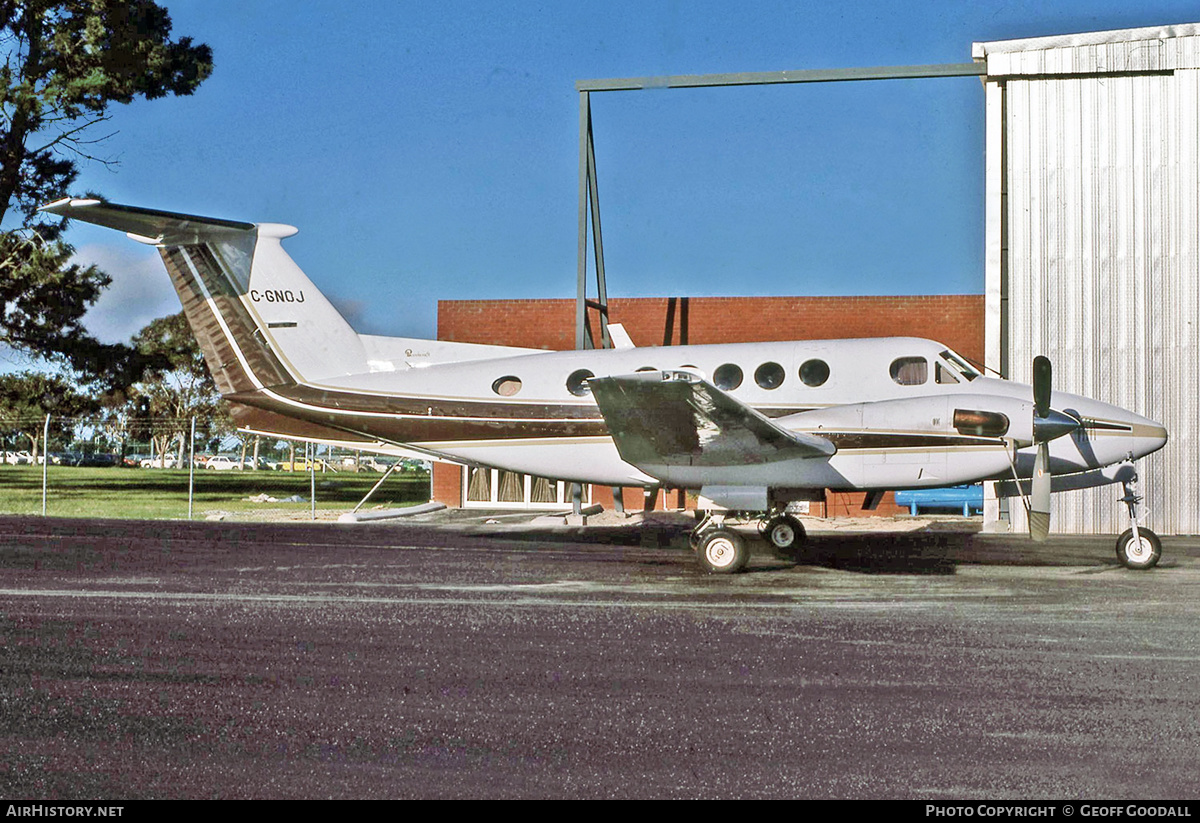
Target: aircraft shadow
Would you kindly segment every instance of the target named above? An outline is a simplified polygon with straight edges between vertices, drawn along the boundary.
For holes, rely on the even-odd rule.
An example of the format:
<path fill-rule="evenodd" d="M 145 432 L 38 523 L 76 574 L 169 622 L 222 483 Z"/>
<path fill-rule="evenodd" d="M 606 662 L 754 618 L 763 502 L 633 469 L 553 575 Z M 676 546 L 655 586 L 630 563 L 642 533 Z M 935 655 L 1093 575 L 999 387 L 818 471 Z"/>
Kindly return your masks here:
<path fill-rule="evenodd" d="M 968 552 L 972 533 L 890 533 L 843 535 L 809 535 L 801 552 L 799 565 L 816 566 L 865 574 L 894 574 L 953 575 L 963 556 Z"/>
<path fill-rule="evenodd" d="M 777 571 L 798 566 L 815 566 L 866 574 L 953 575 L 958 564 L 971 555 L 971 543 L 974 533 L 948 531 L 930 532 L 830 534 L 811 535 L 807 538 L 798 564 L 776 558 L 769 546 L 749 530 L 744 530 L 752 555 L 748 573 Z M 529 542 L 625 546 L 690 551 L 688 527 L 670 525 L 630 526 L 621 525 L 547 529 L 510 527 L 489 532 L 489 538 Z"/>

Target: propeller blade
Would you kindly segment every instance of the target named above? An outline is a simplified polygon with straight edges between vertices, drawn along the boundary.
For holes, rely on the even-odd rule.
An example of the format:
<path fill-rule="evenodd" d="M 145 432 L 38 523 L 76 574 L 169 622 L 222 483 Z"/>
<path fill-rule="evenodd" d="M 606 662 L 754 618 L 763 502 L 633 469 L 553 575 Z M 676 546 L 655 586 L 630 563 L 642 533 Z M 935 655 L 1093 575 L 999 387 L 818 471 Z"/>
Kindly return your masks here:
<path fill-rule="evenodd" d="M 1033 386 L 1035 414 L 1039 418 L 1046 418 L 1050 411 L 1052 384 L 1052 368 L 1051 361 L 1044 356 L 1038 355 L 1033 362 Z"/>
<path fill-rule="evenodd" d="M 1051 477 L 1049 466 L 1049 443 L 1044 441 L 1039 443 L 1035 461 L 1031 487 L 1029 516 L 1030 538 L 1037 542 L 1044 542 L 1048 536 L 1050 523 Z"/>

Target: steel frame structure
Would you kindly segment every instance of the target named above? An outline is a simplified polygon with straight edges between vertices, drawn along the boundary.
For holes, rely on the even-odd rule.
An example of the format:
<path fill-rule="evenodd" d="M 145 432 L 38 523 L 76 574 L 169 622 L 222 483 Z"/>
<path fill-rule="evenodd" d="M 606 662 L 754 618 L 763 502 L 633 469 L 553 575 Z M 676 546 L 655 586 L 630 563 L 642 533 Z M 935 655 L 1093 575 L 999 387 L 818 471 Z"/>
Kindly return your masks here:
<path fill-rule="evenodd" d="M 576 323 L 576 349 L 595 348 L 595 340 L 588 318 L 588 309 L 595 309 L 598 316 L 601 346 L 606 348 L 612 345 L 607 328 L 609 317 L 590 98 L 590 93 L 652 89 L 758 85 L 977 76 L 986 76 L 986 64 L 982 62 L 964 63 L 785 71 L 582 80 L 575 83 L 580 100 L 578 231 Z M 587 274 L 589 214 L 590 218 L 597 291 L 594 301 L 587 296 Z"/>

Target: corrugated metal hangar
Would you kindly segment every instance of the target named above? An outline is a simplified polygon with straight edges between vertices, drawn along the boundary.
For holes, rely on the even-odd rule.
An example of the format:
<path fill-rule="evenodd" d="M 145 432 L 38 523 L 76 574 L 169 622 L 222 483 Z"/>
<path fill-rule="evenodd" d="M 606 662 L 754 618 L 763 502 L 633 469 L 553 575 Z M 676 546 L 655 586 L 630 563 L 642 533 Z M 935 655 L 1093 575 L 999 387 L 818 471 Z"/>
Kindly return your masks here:
<path fill-rule="evenodd" d="M 1200 452 L 1195 435 L 1200 424 L 1200 355 L 1197 330 L 1200 309 L 1200 24 L 974 44 L 973 57 L 986 65 L 986 364 L 1013 379 L 1029 382 L 1033 356 L 1043 353 L 1053 359 L 1055 388 L 1111 402 L 1164 423 L 1172 437 L 1164 450 L 1142 461 L 1140 491 L 1145 500 L 1146 525 L 1163 534 L 1200 534 Z M 1115 533 L 1128 525 L 1119 485 L 1054 495 L 1053 530 L 1068 533 Z M 990 526 L 1003 528 L 1005 512 L 995 503 L 986 510 Z M 1011 506 L 1011 528 L 1025 530 L 1025 511 L 1017 504 Z"/>

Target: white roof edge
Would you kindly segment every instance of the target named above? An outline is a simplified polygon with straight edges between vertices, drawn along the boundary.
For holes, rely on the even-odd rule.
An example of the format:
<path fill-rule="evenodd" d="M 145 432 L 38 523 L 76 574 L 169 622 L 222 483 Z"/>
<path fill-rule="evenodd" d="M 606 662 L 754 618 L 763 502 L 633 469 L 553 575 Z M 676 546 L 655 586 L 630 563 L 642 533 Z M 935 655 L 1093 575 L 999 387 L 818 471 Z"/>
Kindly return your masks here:
<path fill-rule="evenodd" d="M 973 42 L 972 47 L 972 57 L 976 60 L 981 60 L 992 54 L 1043 50 L 1112 43 L 1167 39 L 1180 37 L 1200 35 L 1200 23 L 1184 23 L 1171 25 L 1069 34 L 986 42 Z"/>

